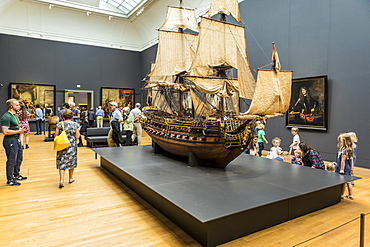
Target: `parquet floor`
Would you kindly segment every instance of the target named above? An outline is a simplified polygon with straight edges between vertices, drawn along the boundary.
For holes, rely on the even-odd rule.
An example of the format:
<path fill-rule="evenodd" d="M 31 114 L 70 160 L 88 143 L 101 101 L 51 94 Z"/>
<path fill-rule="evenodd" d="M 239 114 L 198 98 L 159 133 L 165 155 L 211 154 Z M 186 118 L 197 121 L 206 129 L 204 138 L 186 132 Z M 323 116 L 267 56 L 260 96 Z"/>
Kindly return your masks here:
<path fill-rule="evenodd" d="M 44 136 L 35 136 L 30 134 L 30 149 L 25 150 L 21 174 L 30 177 L 18 187 L 5 186 L 5 153 L 1 144 L 0 149 L 0 246 L 200 246 L 195 240 L 125 186 L 105 174 L 99 166 L 99 160 L 94 160 L 94 154 L 88 147 L 81 147 L 78 151 L 78 167 L 75 174 L 76 183 L 68 184 L 62 189 L 58 189 L 58 171 L 55 167 L 55 153 L 52 142 L 44 142 Z M 355 182 L 354 192 L 355 200 L 351 201 L 347 199 L 333 206 L 224 244 L 223 247 L 236 246 L 293 246 L 341 225 L 357 217 L 362 213 L 370 213 L 370 170 L 360 168 L 356 168 L 355 174 L 364 178 Z M 298 246 L 359 246 L 359 219 L 313 240 Z M 370 215 L 366 217 L 367 235 L 365 241 L 370 247 Z M 143 144 L 150 144 L 150 137 L 144 137 Z"/>

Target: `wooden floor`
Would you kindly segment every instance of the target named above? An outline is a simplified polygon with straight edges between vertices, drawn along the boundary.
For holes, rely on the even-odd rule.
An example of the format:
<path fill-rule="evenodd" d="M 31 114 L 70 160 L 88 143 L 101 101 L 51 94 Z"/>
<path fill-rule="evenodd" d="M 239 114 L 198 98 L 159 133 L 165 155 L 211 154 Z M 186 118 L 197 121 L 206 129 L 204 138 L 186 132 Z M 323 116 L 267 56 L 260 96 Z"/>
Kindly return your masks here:
<path fill-rule="evenodd" d="M 200 246 L 196 241 L 121 183 L 106 175 L 99 165 L 99 160 L 94 160 L 94 153 L 87 147 L 78 148 L 78 167 L 75 174 L 76 183 L 68 184 L 62 189 L 58 189 L 58 171 L 55 167 L 55 153 L 52 142 L 44 142 L 44 136 L 38 136 L 30 135 L 30 149 L 25 150 L 21 174 L 30 177 L 18 187 L 5 186 L 5 153 L 1 144 L 0 149 L 0 246 Z M 337 227 L 357 217 L 362 213 L 370 212 L 370 169 L 355 168 L 355 174 L 364 178 L 355 182 L 354 192 L 355 200 L 345 199 L 340 203 L 330 207 L 267 229 L 233 241 L 223 244 L 224 247 L 236 246 L 359 246 L 359 219 L 354 221 L 311 241 L 301 244 L 300 243 Z M 366 219 L 367 233 L 365 241 L 370 246 L 370 213 Z M 142 144 L 148 144 L 152 141 L 145 136 Z M 123 146 L 122 152 L 126 151 Z"/>

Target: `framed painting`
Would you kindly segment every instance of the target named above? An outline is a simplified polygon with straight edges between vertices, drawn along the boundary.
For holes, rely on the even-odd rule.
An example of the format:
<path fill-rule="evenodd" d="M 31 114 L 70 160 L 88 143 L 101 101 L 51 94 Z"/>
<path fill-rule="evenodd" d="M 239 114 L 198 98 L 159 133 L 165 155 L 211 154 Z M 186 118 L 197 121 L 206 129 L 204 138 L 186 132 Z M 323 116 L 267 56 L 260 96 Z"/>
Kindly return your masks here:
<path fill-rule="evenodd" d="M 45 112 L 46 117 L 54 115 L 55 97 L 55 85 L 32 84 L 24 83 L 9 83 L 9 94 L 10 98 L 14 98 L 18 100 L 22 104 L 26 105 L 31 115 L 29 119 L 35 119 L 35 112 L 36 106 L 38 103 Z"/>
<path fill-rule="evenodd" d="M 119 108 L 128 107 L 133 108 L 135 103 L 135 91 L 134 89 L 114 88 L 102 87 L 101 89 L 102 105 L 101 103 L 102 108 L 105 112 L 105 117 L 107 117 L 110 111 L 110 109 L 109 102 L 113 102 L 111 101 L 117 102 Z"/>
<path fill-rule="evenodd" d="M 327 115 L 328 111 L 327 106 L 327 76 L 321 76 L 317 77 L 314 77 L 297 79 L 293 79 L 292 84 L 292 92 L 290 106 L 288 111 L 286 115 L 286 123 L 287 127 L 297 127 L 303 129 L 323 130 L 326 131 L 327 129 Z"/>
<path fill-rule="evenodd" d="M 76 102 L 75 101 L 75 97 L 73 96 L 68 96 L 68 103 Z"/>

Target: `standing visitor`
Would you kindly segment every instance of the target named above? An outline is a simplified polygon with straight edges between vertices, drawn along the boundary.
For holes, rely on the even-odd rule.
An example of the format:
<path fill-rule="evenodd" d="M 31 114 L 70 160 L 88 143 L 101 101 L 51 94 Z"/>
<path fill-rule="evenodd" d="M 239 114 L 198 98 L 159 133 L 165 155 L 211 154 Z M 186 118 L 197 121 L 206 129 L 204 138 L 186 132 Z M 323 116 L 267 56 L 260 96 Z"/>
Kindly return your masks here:
<path fill-rule="evenodd" d="M 298 150 L 299 148 L 300 138 L 298 134 L 299 130 L 297 127 L 293 127 L 291 130 L 291 134 L 293 135 L 293 141 L 291 145 L 289 146 L 290 150 L 289 154 L 293 153 L 294 155 L 295 150 Z"/>
<path fill-rule="evenodd" d="M 75 121 L 73 122 L 79 123 L 80 117 L 81 117 L 81 113 L 80 110 L 79 110 L 75 107 L 75 103 L 74 102 L 70 102 L 69 107 L 70 105 L 70 110 L 72 111 L 73 115 L 72 121 Z M 81 139 L 77 138 L 79 139 L 78 147 L 83 147 L 82 138 Z M 82 124 L 82 121 L 81 122 Z"/>
<path fill-rule="evenodd" d="M 36 104 L 36 111 L 35 109 L 36 117 L 36 134 L 34 135 L 41 135 L 42 133 L 42 127 L 43 113 L 42 109 L 41 109 L 39 104 Z"/>
<path fill-rule="evenodd" d="M 110 102 L 111 113 L 110 114 L 110 123 L 111 127 L 110 132 L 112 132 L 107 135 L 112 137 L 117 147 L 120 147 L 123 142 L 121 130 L 123 119 L 121 112 L 116 108 L 118 108 L 118 104 L 115 102 Z"/>
<path fill-rule="evenodd" d="M 101 106 L 99 106 L 97 111 L 96 112 L 96 116 L 97 128 L 102 128 L 103 126 L 104 110 L 103 111 Z"/>
<path fill-rule="evenodd" d="M 77 144 L 76 140 L 80 137 L 80 131 L 79 124 L 73 121 L 72 122 L 73 114 L 71 110 L 68 109 L 63 112 L 63 118 L 66 119 L 62 122 L 60 122 L 56 125 L 55 136 L 57 136 L 64 130 L 66 133 L 70 142 L 70 146 L 60 151 L 57 151 L 56 162 L 56 166 L 59 171 L 60 182 L 59 183 L 59 188 L 63 188 L 64 184 L 65 170 L 68 170 L 69 174 L 69 183 L 73 183 L 75 181 L 74 176 L 74 170 L 77 166 Z"/>
<path fill-rule="evenodd" d="M 96 118 L 94 110 L 94 108 L 92 108 L 88 111 L 87 115 L 89 116 L 87 116 L 88 122 L 90 127 L 94 127 L 94 123 Z"/>
<path fill-rule="evenodd" d="M 141 107 L 140 103 L 136 103 L 135 108 L 131 110 L 132 115 L 133 113 L 134 119 L 134 124 L 133 122 L 134 128 L 132 137 L 132 141 L 135 145 L 136 142 L 138 145 L 141 145 L 142 137 L 142 128 L 141 124 L 139 120 L 139 117 L 141 113 L 140 107 Z M 134 140 L 138 139 L 137 140 L 137 141 Z"/>
<path fill-rule="evenodd" d="M 17 112 L 20 122 L 20 127 L 25 129 L 24 133 L 22 134 L 20 134 L 20 139 L 22 147 L 24 147 L 27 149 L 29 148 L 29 144 L 28 146 L 29 140 L 30 128 L 29 124 L 30 114 L 27 109 L 26 105 L 22 104 L 20 108 L 20 111 Z"/>
<path fill-rule="evenodd" d="M 356 166 L 357 156 L 357 143 L 358 139 L 356 133 L 354 132 L 348 132 L 348 134 L 350 137 L 353 144 L 354 149 L 353 164 L 355 166 Z M 351 182 L 352 186 L 354 186 L 354 182 L 353 181 Z M 354 176 L 353 172 L 352 174 L 351 172 L 351 176 Z"/>
<path fill-rule="evenodd" d="M 340 174 L 343 175 L 350 175 L 353 173 L 354 165 L 353 156 L 354 158 L 354 147 L 350 136 L 346 133 L 347 134 L 340 134 L 338 137 L 338 154 L 336 171 L 335 172 Z M 354 199 L 352 195 L 352 186 L 351 182 L 347 182 L 342 185 L 342 198 L 346 197 L 353 200 Z M 344 195 L 344 193 L 347 186 L 348 191 L 348 195 Z"/>
<path fill-rule="evenodd" d="M 1 117 L 2 130 L 4 137 L 3 142 L 3 146 L 5 150 L 7 158 L 6 167 L 6 175 L 7 179 L 6 186 L 18 186 L 22 184 L 16 181 L 18 180 L 24 180 L 28 178 L 20 175 L 20 168 L 23 158 L 23 149 L 19 140 L 19 135 L 24 133 L 24 128 L 21 128 L 17 113 L 20 109 L 20 103 L 15 99 L 10 99 L 6 101 L 8 111 Z"/>
<path fill-rule="evenodd" d="M 73 102 L 72 101 L 69 105 L 71 110 L 73 114 L 73 116 L 72 121 L 77 122 L 77 124 L 80 118 L 80 110 L 79 110 L 75 107 L 75 103 Z"/>
<path fill-rule="evenodd" d="M 262 156 L 262 152 L 264 149 L 264 143 L 268 144 L 268 142 L 266 138 L 265 137 L 265 130 L 264 132 L 265 125 L 261 123 L 257 126 L 258 130 L 257 135 L 258 133 L 258 145 L 259 149 L 258 153 L 260 157 Z"/>
<path fill-rule="evenodd" d="M 69 103 L 63 103 L 62 108 L 58 113 L 59 119 L 60 121 L 64 121 L 63 114 L 63 113 L 65 110 L 70 108 Z"/>
<path fill-rule="evenodd" d="M 125 107 L 123 108 L 124 122 L 124 130 L 126 133 L 126 146 L 131 146 L 132 142 L 131 143 L 132 138 L 132 134 L 134 127 L 133 123 L 134 121 L 134 115 L 130 112 L 130 108 L 129 107 Z"/>

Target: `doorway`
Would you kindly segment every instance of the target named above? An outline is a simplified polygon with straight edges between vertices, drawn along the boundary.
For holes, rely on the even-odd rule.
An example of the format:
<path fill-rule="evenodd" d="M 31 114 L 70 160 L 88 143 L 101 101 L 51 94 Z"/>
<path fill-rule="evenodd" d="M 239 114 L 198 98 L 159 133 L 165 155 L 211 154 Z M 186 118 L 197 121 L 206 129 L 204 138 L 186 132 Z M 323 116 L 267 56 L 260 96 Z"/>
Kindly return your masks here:
<path fill-rule="evenodd" d="M 89 110 L 92 108 L 94 108 L 94 91 L 90 90 L 74 90 L 66 89 L 65 92 L 65 102 L 69 102 L 67 103 L 73 102 L 77 105 L 75 106 L 78 107 L 81 111 L 84 107 L 84 109 Z"/>

